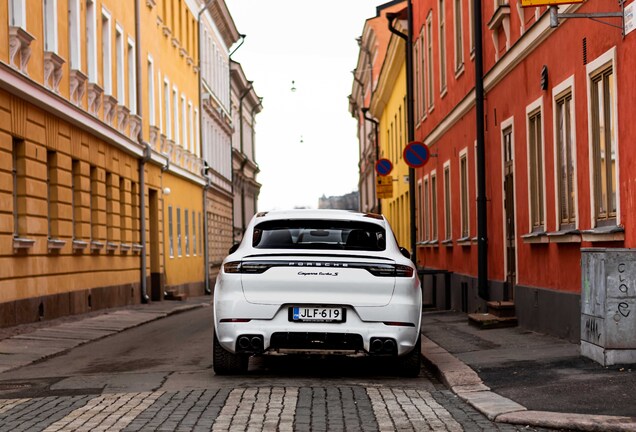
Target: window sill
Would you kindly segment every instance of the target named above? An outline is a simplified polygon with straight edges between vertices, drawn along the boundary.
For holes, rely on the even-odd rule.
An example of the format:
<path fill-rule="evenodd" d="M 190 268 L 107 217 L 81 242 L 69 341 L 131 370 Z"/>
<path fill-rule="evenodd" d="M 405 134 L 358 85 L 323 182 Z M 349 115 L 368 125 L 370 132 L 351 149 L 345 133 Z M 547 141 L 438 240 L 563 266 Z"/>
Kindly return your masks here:
<path fill-rule="evenodd" d="M 121 243 L 120 245 L 120 249 L 122 253 L 125 253 L 131 250 L 132 246 L 131 244 L 125 243 Z"/>
<path fill-rule="evenodd" d="M 92 241 L 91 240 L 90 245 L 91 252 L 95 253 L 99 253 L 104 247 L 106 245 L 102 242 L 96 241 Z"/>
<path fill-rule="evenodd" d="M 22 237 L 14 237 L 13 240 L 13 246 L 14 252 L 25 251 L 31 249 L 34 245 L 36 240 Z"/>
<path fill-rule="evenodd" d="M 525 244 L 546 244 L 550 241 L 545 231 L 538 231 L 530 233 L 521 236 Z"/>
<path fill-rule="evenodd" d="M 471 238 L 471 242 L 474 244 L 478 244 L 478 237 L 476 236 Z"/>
<path fill-rule="evenodd" d="M 554 232 L 547 233 L 548 238 L 550 243 L 581 243 L 581 238 L 580 231 L 576 229 L 562 229 L 562 230 Z"/>
<path fill-rule="evenodd" d="M 455 78 L 456 80 L 464 74 L 465 69 L 463 61 L 462 64 L 457 67 L 455 73 Z"/>
<path fill-rule="evenodd" d="M 59 252 L 66 244 L 66 240 L 56 239 L 52 238 L 48 238 L 48 249 L 49 253 L 55 252 Z"/>
<path fill-rule="evenodd" d="M 624 233 L 624 228 L 616 225 L 599 227 L 593 229 L 581 231 L 582 239 L 583 241 L 594 242 L 601 242 L 624 241 L 625 238 Z"/>
<path fill-rule="evenodd" d="M 443 245 L 447 247 L 453 247 L 453 240 L 451 239 L 446 239 L 441 242 L 442 244 Z"/>
<path fill-rule="evenodd" d="M 448 94 L 448 90 L 446 86 L 445 87 L 441 89 L 440 95 L 440 99 L 442 99 Z"/>
<path fill-rule="evenodd" d="M 88 242 L 81 240 L 73 240 L 72 243 L 72 248 L 74 252 L 81 252 L 88 247 Z"/>
<path fill-rule="evenodd" d="M 467 236 L 457 239 L 457 245 L 464 247 L 473 245 L 472 244 L 472 241 L 470 237 L 468 236 Z"/>
<path fill-rule="evenodd" d="M 133 243 L 132 248 L 133 252 L 136 253 L 140 253 L 143 248 L 143 245 L 137 243 Z"/>
<path fill-rule="evenodd" d="M 500 26 L 505 18 L 510 16 L 510 5 L 500 5 L 495 12 L 489 21 L 487 25 L 490 30 L 492 30 Z"/>
<path fill-rule="evenodd" d="M 439 245 L 438 240 L 432 240 L 421 243 L 423 244 L 421 245 L 428 248 L 437 248 Z"/>
<path fill-rule="evenodd" d="M 118 244 L 114 242 L 107 242 L 106 245 L 106 251 L 110 252 L 114 252 L 115 251 L 119 248 L 119 244 Z"/>

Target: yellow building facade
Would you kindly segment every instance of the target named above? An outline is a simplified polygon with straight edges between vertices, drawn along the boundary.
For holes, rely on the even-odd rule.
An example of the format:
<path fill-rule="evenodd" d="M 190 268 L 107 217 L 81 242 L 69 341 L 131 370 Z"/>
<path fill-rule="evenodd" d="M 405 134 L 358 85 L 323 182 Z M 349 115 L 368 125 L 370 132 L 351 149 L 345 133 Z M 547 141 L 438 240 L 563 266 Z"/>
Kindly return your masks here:
<path fill-rule="evenodd" d="M 203 293 L 202 202 L 204 180 L 201 173 L 198 114 L 197 1 L 167 0 L 148 1 L 90 0 L 7 0 L 0 2 L 0 20 L 10 25 L 0 27 L 0 327 L 162 298 L 166 287 L 192 293 Z M 182 255 L 169 251 L 180 243 Z"/>
<path fill-rule="evenodd" d="M 410 241 L 410 227 L 408 167 L 403 159 L 402 153 L 407 143 L 408 132 L 407 126 L 406 81 L 406 70 L 404 41 L 392 35 L 375 90 L 372 95 L 370 108 L 369 112 L 379 121 L 379 157 L 391 160 L 393 168 L 390 174 L 393 182 L 393 197 L 380 200 L 382 212 L 390 223 L 400 245 L 408 248 Z"/>

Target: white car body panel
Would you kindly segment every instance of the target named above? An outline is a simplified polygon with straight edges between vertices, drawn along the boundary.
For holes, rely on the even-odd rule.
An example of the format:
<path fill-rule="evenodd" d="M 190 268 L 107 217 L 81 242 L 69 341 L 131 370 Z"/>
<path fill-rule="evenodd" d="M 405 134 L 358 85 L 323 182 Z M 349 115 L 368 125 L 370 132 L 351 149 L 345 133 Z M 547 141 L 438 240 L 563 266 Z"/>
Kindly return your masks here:
<path fill-rule="evenodd" d="M 237 353 L 237 340 L 242 335 L 257 335 L 263 338 L 263 354 L 302 353 L 320 353 L 320 350 L 296 349 L 273 349 L 269 346 L 275 333 L 361 335 L 363 348 L 344 354 L 351 355 L 369 355 L 371 338 L 390 338 L 396 341 L 398 357 L 412 351 L 419 337 L 421 316 L 421 291 L 416 269 L 410 259 L 403 256 L 388 224 L 385 219 L 346 211 L 312 210 L 296 210 L 287 212 L 274 212 L 256 215 L 249 224 L 239 248 L 224 260 L 222 270 L 217 277 L 214 296 L 215 333 L 221 346 L 230 353 Z M 385 250 L 272 249 L 253 247 L 254 227 L 268 221 L 310 220 L 314 219 L 344 221 L 374 224 L 383 229 L 386 235 Z M 346 322 L 295 322 L 290 320 L 289 308 L 294 306 L 316 306 L 339 307 L 346 309 Z M 413 269 L 411 276 L 377 276 L 359 265 L 373 266 L 377 264 L 406 266 Z M 226 272 L 226 264 L 267 262 L 276 264 L 261 273 L 240 273 Z M 324 350 L 329 355 L 334 350 Z"/>

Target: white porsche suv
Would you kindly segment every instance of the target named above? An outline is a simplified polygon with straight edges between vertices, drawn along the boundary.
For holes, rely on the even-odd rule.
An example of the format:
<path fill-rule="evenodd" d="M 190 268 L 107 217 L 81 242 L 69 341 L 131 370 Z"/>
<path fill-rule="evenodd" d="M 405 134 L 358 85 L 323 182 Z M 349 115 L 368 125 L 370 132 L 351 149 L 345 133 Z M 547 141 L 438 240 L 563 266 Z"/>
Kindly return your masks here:
<path fill-rule="evenodd" d="M 394 358 L 397 373 L 416 377 L 420 369 L 421 288 L 416 270 L 406 251 L 398 244 L 384 216 L 337 210 L 291 210 L 256 214 L 249 224 L 240 245 L 233 247 L 223 264 L 215 285 L 214 306 L 213 368 L 217 374 L 235 374 L 247 371 L 249 357 L 253 355 L 274 355 L 295 354 L 318 355 L 381 356 Z"/>

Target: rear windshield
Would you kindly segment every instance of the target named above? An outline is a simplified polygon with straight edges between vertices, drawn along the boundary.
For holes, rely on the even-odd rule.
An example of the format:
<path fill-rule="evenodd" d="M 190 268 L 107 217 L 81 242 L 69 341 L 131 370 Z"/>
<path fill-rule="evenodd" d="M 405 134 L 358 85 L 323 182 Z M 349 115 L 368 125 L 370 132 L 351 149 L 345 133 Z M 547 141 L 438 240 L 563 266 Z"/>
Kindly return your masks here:
<path fill-rule="evenodd" d="M 379 225 L 371 223 L 347 221 L 303 220 L 279 220 L 260 223 L 254 228 L 253 239 L 253 247 L 261 249 L 315 249 L 338 250 L 378 251 L 384 251 L 386 247 L 385 230 Z"/>

